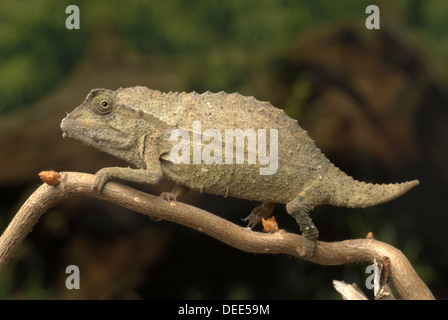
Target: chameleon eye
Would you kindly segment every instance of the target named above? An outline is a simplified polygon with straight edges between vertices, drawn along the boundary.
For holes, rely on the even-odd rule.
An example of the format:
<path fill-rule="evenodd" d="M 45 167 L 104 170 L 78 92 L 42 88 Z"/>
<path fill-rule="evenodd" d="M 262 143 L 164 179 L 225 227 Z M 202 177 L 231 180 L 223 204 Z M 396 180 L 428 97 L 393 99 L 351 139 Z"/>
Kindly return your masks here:
<path fill-rule="evenodd" d="M 103 115 L 111 113 L 113 110 L 113 105 L 111 97 L 105 94 L 101 94 L 93 98 L 93 99 L 90 104 L 90 107 L 93 112 L 99 115 Z"/>

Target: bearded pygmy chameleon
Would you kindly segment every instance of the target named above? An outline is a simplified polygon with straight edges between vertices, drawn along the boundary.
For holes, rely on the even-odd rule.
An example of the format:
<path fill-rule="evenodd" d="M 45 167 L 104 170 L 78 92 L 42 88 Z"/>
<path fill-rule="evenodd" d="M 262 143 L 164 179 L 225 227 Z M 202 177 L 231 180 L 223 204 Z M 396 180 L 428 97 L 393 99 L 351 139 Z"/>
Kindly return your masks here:
<path fill-rule="evenodd" d="M 252 210 L 246 220 L 249 227 L 253 227 L 273 212 L 275 203 L 286 204 L 287 212 L 296 219 L 306 240 L 301 253 L 302 257 L 311 257 L 314 252 L 319 234 L 309 215 L 309 211 L 317 206 L 325 204 L 355 208 L 376 205 L 396 198 L 418 184 L 417 180 L 396 184 L 380 185 L 356 181 L 334 166 L 320 151 L 305 130 L 301 129 L 295 120 L 288 117 L 283 110 L 275 108 L 268 102 L 261 102 L 252 97 L 246 97 L 236 93 L 164 93 L 143 87 L 132 87 L 115 90 L 95 89 L 90 92 L 83 103 L 61 121 L 62 135 L 74 138 L 135 165 L 136 169 L 116 167 L 104 168 L 96 173 L 95 188 L 100 192 L 108 180 L 119 179 L 143 183 L 156 184 L 164 177 L 174 182 L 176 187 L 170 192 L 165 192 L 161 195 L 169 201 L 174 200 L 190 189 L 207 193 L 259 201 L 264 204 Z M 248 140 L 244 147 L 246 158 L 256 153 L 254 147 L 249 144 L 250 134 L 257 132 L 258 143 L 263 142 L 265 151 L 271 150 L 263 155 L 277 166 L 270 174 L 260 174 L 266 167 L 266 162 L 251 163 L 246 159 L 237 159 L 237 144 L 232 143 L 228 149 L 219 139 L 227 138 L 227 132 L 242 132 L 247 135 L 239 142 Z M 206 148 L 214 161 L 173 161 L 172 150 L 179 147 L 178 139 L 173 139 L 172 134 L 176 129 L 193 136 L 193 144 L 182 149 L 184 154 L 194 158 L 194 149 L 203 152 Z M 259 137 L 267 138 L 267 131 L 276 133 L 276 140 L 264 141 Z M 194 135 L 212 132 L 212 138 L 194 139 Z"/>

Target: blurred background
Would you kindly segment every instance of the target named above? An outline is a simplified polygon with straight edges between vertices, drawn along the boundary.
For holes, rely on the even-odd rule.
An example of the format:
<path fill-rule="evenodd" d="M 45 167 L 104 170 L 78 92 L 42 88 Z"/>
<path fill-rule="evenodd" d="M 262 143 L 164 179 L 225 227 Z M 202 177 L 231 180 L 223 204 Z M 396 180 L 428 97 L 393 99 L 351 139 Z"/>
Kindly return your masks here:
<path fill-rule="evenodd" d="M 448 2 L 441 0 L 353 1 L 343 0 L 301 1 L 297 0 L 219 1 L 206 0 L 124 1 L 30 1 L 2 0 L 0 4 L 0 230 L 4 230 L 24 201 L 41 183 L 37 174 L 43 170 L 95 172 L 105 166 L 122 166 L 127 164 L 74 140 L 62 139 L 59 125 L 62 118 L 80 104 L 92 88 L 116 88 L 140 85 L 164 91 L 216 91 L 236 92 L 269 101 L 296 119 L 333 163 L 358 180 L 379 183 L 400 182 L 419 178 L 420 185 L 400 198 L 379 206 L 363 209 L 320 207 L 311 212 L 323 242 L 365 237 L 370 230 L 376 238 L 401 249 L 437 298 L 448 298 L 447 276 L 448 262 L 446 232 L 448 217 L 445 201 L 448 194 Z M 43 216 L 0 276 L 0 299 L 340 299 L 332 286 L 332 279 L 355 282 L 365 290 L 367 264 L 327 267 L 280 255 L 256 255 L 238 251 L 198 232 L 169 222 L 156 222 L 145 216 L 95 199 L 77 198 L 63 201 Z M 190 192 L 182 201 L 210 211 L 239 225 L 257 203 Z M 81 269 L 81 290 L 67 290 L 65 268 L 73 263 Z M 299 232 L 299 227 L 279 204 L 274 213 L 280 227 L 290 232 Z M 380 9 L 380 31 L 365 28 L 366 7 L 375 3 Z M 80 11 L 80 30 L 67 30 L 65 7 L 75 3 Z M 157 186 L 133 186 L 153 194 L 170 190 L 169 181 Z"/>

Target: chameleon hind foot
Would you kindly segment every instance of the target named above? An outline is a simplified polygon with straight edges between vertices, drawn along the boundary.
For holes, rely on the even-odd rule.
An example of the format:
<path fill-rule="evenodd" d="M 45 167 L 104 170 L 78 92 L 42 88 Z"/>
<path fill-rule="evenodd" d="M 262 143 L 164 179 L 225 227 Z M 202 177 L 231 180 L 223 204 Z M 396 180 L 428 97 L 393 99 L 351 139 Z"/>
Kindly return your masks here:
<path fill-rule="evenodd" d="M 312 257 L 317 246 L 317 240 L 319 236 L 319 233 L 312 220 L 308 212 L 314 207 L 306 201 L 305 202 L 304 192 L 297 197 L 286 205 L 286 209 L 289 214 L 294 217 L 299 225 L 302 232 L 302 235 L 305 239 L 300 256 L 306 258 L 310 258 Z"/>
<path fill-rule="evenodd" d="M 251 211 L 250 215 L 246 217 L 243 221 L 247 221 L 248 222 L 247 226 L 252 229 L 254 227 L 259 223 L 261 222 L 262 218 L 266 218 L 270 216 L 274 210 L 275 208 L 275 203 L 263 203 L 262 205 L 255 208 Z"/>
<path fill-rule="evenodd" d="M 301 234 L 305 237 L 300 256 L 306 259 L 308 259 L 312 257 L 313 256 L 317 246 L 317 236 L 315 240 L 308 238 L 305 232 L 304 232 Z"/>

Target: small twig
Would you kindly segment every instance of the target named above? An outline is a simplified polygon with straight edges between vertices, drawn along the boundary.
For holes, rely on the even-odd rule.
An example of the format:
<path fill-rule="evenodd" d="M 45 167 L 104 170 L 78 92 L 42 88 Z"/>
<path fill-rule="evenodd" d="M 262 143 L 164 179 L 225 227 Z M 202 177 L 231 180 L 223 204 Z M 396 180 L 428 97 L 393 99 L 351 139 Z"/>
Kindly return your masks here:
<path fill-rule="evenodd" d="M 178 223 L 197 230 L 238 249 L 248 252 L 257 253 L 284 254 L 299 257 L 304 240 L 301 236 L 283 231 L 272 233 L 260 233 L 237 225 L 204 210 L 179 202 L 170 202 L 114 182 L 108 182 L 101 193 L 92 190 L 94 175 L 72 172 L 60 173 L 59 182 L 56 186 L 42 185 L 30 196 L 18 212 L 0 238 L 0 271 L 3 269 L 23 240 L 44 213 L 63 199 L 75 196 L 90 196 L 105 200 L 157 219 L 162 219 Z M 387 244 L 371 239 L 359 239 L 331 243 L 319 242 L 315 254 L 309 261 L 324 265 L 339 265 L 356 262 L 372 262 L 375 258 L 380 260 L 384 257 L 389 257 L 391 279 L 397 291 L 403 299 L 434 299 L 433 295 L 418 276 L 405 256 L 397 249 Z"/>
<path fill-rule="evenodd" d="M 343 281 L 341 281 L 333 280 L 333 284 L 336 290 L 341 294 L 343 299 L 346 300 L 368 300 L 368 299 L 365 295 L 359 288 L 356 284 L 348 284 Z"/>
<path fill-rule="evenodd" d="M 387 257 L 383 257 L 382 262 L 381 260 L 380 277 L 380 289 L 378 293 L 375 297 L 378 300 L 395 300 L 395 296 L 393 295 L 392 290 L 388 284 L 388 280 L 390 276 L 390 259 Z"/>

